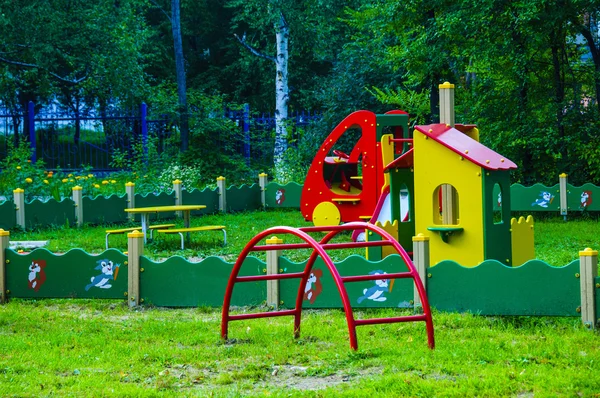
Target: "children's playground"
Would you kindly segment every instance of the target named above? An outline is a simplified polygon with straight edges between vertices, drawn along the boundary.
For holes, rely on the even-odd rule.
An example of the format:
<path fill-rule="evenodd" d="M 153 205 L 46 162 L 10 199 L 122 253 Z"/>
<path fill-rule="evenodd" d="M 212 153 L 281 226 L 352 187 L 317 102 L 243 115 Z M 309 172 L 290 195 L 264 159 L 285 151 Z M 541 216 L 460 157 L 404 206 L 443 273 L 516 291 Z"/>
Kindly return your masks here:
<path fill-rule="evenodd" d="M 440 84 L 440 123 L 411 126 L 409 114 L 399 109 L 379 115 L 363 109 L 350 114 L 330 132 L 316 154 L 303 184 L 277 185 L 261 174 L 256 185 L 227 188 L 225 178 L 219 177 L 216 189 L 182 191 L 180 181 L 175 181 L 171 192 L 146 196 L 136 195 L 134 183 L 121 196 L 86 198 L 74 189 L 72 199 L 25 202 L 20 187 L 16 187 L 14 199 L 0 204 L 0 303 L 0 312 L 50 299 L 119 301 L 129 320 L 138 313 L 165 307 L 208 311 L 214 319 L 195 330 L 203 344 L 213 345 L 225 355 L 243 356 L 246 344 L 272 358 L 278 365 L 269 367 L 270 379 L 289 371 L 296 360 L 272 351 L 277 340 L 300 356 L 299 343 L 311 354 L 321 370 L 333 358 L 319 359 L 318 350 L 334 350 L 353 366 L 333 365 L 330 376 L 343 369 L 364 384 L 368 377 L 358 362 L 364 362 L 380 388 L 382 383 L 420 383 L 422 395 L 439 394 L 429 383 L 456 384 L 462 374 L 435 366 L 437 377 L 415 381 L 418 372 L 402 359 L 398 368 L 379 370 L 374 364 L 392 345 L 399 355 L 411 350 L 410 359 L 417 361 L 415 352 L 429 365 L 446 360 L 449 352 L 472 337 L 459 334 L 463 320 L 485 330 L 516 328 L 513 317 L 555 325 L 549 335 L 557 356 L 560 343 L 554 333 L 568 324 L 580 339 L 597 339 L 597 321 L 600 314 L 597 238 L 583 238 L 566 264 L 551 264 L 535 256 L 541 247 L 548 259 L 554 243 L 541 236 L 532 214 L 552 214 L 557 221 L 541 223 L 548 230 L 579 221 L 565 221 L 570 215 L 597 211 L 600 201 L 592 201 L 600 189 L 590 184 L 578 188 L 568 184 L 568 176 L 561 174 L 555 187 L 511 185 L 510 174 L 518 165 L 481 143 L 479 126 L 454 123 L 454 85 Z M 93 252 L 74 246 L 70 250 L 43 226 L 67 225 L 66 229 L 94 231 Z M 475 332 L 477 350 L 487 353 L 515 344 Z M 215 255 L 192 259 L 182 256 L 185 247 L 213 246 Z M 513 359 L 486 360 L 474 353 L 476 360 L 511 367 L 515 379 L 525 379 Z M 590 369 L 598 370 L 598 346 L 581 348 L 580 356 L 588 356 Z M 542 364 L 558 361 L 539 354 L 524 359 Z M 505 395 L 507 390 L 482 386 L 485 395 Z M 158 245 L 168 248 L 158 256 L 148 256 L 148 249 Z M 135 214 L 135 209 L 153 209 L 148 219 Z M 587 392 L 584 376 L 578 376 L 575 383 Z M 193 208 L 182 218 L 176 212 L 188 205 Z M 415 391 L 394 387 L 397 396 Z M 198 377 L 208 379 L 210 370 L 201 370 Z M 187 312 L 192 322 L 197 323 L 197 312 Z M 336 377 L 331 378 L 332 387 L 344 384 Z M 2 321 L 5 334 L 13 321 Z M 481 347 L 487 337 L 494 347 Z M 466 357 L 475 368 L 483 364 Z M 266 378 L 264 368 L 255 384 Z M 547 332 L 536 329 L 535 339 Z M 243 226 L 236 214 L 244 214 Z M 535 243 L 540 238 L 547 246 Z"/>

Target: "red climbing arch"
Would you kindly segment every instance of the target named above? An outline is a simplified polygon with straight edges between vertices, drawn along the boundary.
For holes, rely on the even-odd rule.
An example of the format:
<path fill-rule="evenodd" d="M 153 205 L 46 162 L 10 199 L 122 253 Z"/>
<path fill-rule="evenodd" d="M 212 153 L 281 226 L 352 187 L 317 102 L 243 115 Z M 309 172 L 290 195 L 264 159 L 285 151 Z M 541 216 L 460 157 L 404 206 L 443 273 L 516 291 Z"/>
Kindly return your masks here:
<path fill-rule="evenodd" d="M 317 256 L 321 257 L 331 273 L 334 279 L 342 300 L 349 331 L 350 347 L 355 350 L 358 348 L 356 333 L 356 326 L 376 324 L 421 321 L 425 321 L 429 346 L 432 350 L 435 347 L 433 325 L 430 308 L 423 284 L 413 263 L 407 253 L 397 241 L 384 230 L 372 224 L 361 222 L 353 222 L 337 226 L 320 226 L 301 228 L 296 228 L 281 226 L 268 229 L 256 235 L 244 248 L 237 259 L 230 276 L 225 294 L 222 313 L 221 334 L 223 339 L 228 339 L 228 326 L 230 321 L 239 320 L 283 316 L 294 316 L 294 337 L 299 337 L 304 290 Z M 423 314 L 387 318 L 355 319 L 344 283 L 382 279 L 382 275 L 341 276 L 326 251 L 330 249 L 357 248 L 375 246 L 393 246 L 407 266 L 409 271 L 386 274 L 385 279 L 412 278 L 419 294 L 422 305 Z M 233 290 L 236 283 L 274 280 L 289 279 L 300 278 L 296 301 L 294 309 L 268 312 L 230 315 L 230 306 Z M 240 269 L 244 261 L 250 252 L 292 249 L 314 249 L 303 272 L 283 274 L 239 276 Z M 352 231 L 357 229 L 371 231 L 381 236 L 381 241 L 335 243 L 327 243 L 342 231 Z M 305 243 L 279 244 L 260 246 L 255 245 L 265 238 L 274 235 L 286 234 L 293 235 L 302 239 Z M 318 242 L 308 232 L 329 232 Z"/>

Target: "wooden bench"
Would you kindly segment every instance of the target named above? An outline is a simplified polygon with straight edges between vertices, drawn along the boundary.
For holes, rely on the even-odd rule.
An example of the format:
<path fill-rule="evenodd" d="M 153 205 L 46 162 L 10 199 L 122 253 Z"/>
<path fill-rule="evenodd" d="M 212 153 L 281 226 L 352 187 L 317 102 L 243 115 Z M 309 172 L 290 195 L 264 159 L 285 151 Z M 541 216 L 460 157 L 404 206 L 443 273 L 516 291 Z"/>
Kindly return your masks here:
<path fill-rule="evenodd" d="M 142 230 L 141 226 L 139 227 L 135 227 L 118 229 L 110 230 L 106 230 L 106 236 L 105 240 L 106 244 L 107 251 L 109 247 L 109 235 L 114 234 L 122 234 L 132 232 L 138 230 L 138 231 Z M 158 229 L 163 229 L 170 228 L 175 226 L 175 224 L 163 224 L 161 225 L 153 225 L 148 227 L 148 230 L 150 230 L 150 238 L 152 238 L 152 231 Z"/>
<path fill-rule="evenodd" d="M 224 237 L 224 243 L 226 246 L 226 227 L 221 225 L 217 226 L 203 226 L 186 228 L 166 229 L 157 229 L 156 232 L 163 234 L 179 234 L 181 238 L 181 249 L 184 250 L 184 233 L 195 232 L 209 231 L 216 230 L 222 230 Z"/>

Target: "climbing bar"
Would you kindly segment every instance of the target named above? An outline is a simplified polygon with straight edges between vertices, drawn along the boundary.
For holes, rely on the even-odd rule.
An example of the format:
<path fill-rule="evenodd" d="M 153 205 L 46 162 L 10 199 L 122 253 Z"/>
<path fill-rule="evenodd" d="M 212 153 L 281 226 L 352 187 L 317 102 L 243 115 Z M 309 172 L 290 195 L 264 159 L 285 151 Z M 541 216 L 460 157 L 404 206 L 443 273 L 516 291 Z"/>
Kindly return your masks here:
<path fill-rule="evenodd" d="M 392 143 L 390 142 L 399 143 L 405 142 L 412 143 L 413 141 L 413 139 L 411 138 L 402 138 L 394 139 L 390 138 L 388 139 L 389 141 L 387 142 Z"/>
<path fill-rule="evenodd" d="M 426 315 L 408 315 L 408 316 L 385 318 L 375 318 L 355 320 L 354 322 L 356 326 L 366 325 L 381 324 L 402 322 L 425 321 L 427 320 Z"/>
<path fill-rule="evenodd" d="M 274 280 L 290 279 L 297 278 L 301 278 L 305 276 L 305 273 L 291 273 L 287 274 L 281 274 L 259 275 L 247 276 L 237 277 L 234 282 L 249 282 L 253 281 Z"/>
<path fill-rule="evenodd" d="M 370 247 L 385 246 L 392 245 L 391 241 L 385 240 L 380 241 L 358 242 L 335 243 L 331 244 L 322 244 L 321 246 L 325 249 L 335 249 L 358 248 Z M 296 244 L 278 244 L 262 246 L 256 246 L 248 251 L 268 251 L 275 250 L 298 249 L 303 249 L 312 248 L 311 244 L 303 243 Z"/>
<path fill-rule="evenodd" d="M 281 311 L 270 312 L 254 313 L 247 314 L 229 315 L 228 318 L 230 321 L 237 320 L 251 319 L 258 318 L 274 317 L 283 316 L 295 316 L 298 312 L 295 310 L 283 310 Z"/>
<path fill-rule="evenodd" d="M 371 280 L 392 279 L 413 278 L 413 274 L 409 272 L 403 273 L 396 273 L 373 275 L 346 276 L 340 278 L 344 282 L 350 282 L 367 281 Z"/>

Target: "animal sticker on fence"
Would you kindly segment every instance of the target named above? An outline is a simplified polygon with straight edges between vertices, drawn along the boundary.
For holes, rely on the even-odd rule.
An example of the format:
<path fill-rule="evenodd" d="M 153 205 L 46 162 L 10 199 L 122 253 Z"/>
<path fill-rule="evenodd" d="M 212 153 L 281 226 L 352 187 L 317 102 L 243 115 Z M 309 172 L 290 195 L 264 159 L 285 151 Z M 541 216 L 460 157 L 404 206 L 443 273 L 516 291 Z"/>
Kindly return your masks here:
<path fill-rule="evenodd" d="M 377 302 L 383 302 L 387 300 L 387 297 L 385 297 L 385 292 L 391 292 L 393 286 L 394 280 L 384 279 L 379 279 L 374 281 L 374 286 L 367 289 L 363 289 L 363 296 L 360 296 L 357 301 L 360 305 L 365 299 L 371 300 Z M 387 273 L 381 270 L 370 271 L 368 275 L 386 275 Z"/>
<path fill-rule="evenodd" d="M 310 304 L 313 304 L 322 291 L 322 287 L 321 278 L 324 272 L 320 269 L 313 269 L 307 281 L 304 293 L 304 300 L 309 300 Z"/>
<path fill-rule="evenodd" d="M 285 189 L 281 188 L 277 190 L 275 194 L 275 201 L 277 204 L 278 205 L 282 205 L 285 200 Z"/>
<path fill-rule="evenodd" d="M 498 207 L 502 207 L 502 194 L 503 193 L 499 192 L 497 198 L 497 205 Z"/>
<path fill-rule="evenodd" d="M 114 264 L 111 260 L 104 259 L 97 261 L 97 265 L 94 269 L 100 271 L 100 275 L 95 276 L 91 277 L 91 283 L 86 286 L 84 290 L 89 291 L 93 287 L 97 287 L 103 289 L 108 289 L 112 287 L 109 281 L 117 279 L 120 264 Z"/>
<path fill-rule="evenodd" d="M 44 283 L 46 279 L 45 269 L 46 265 L 46 260 L 33 260 L 29 267 L 28 284 L 29 288 L 37 292 Z"/>
<path fill-rule="evenodd" d="M 554 199 L 554 195 L 547 191 L 541 191 L 538 198 L 532 204 L 532 206 L 539 206 L 544 208 L 548 208 L 548 207 L 552 202 Z"/>
<path fill-rule="evenodd" d="M 592 192 L 588 190 L 589 191 L 584 191 L 581 193 L 580 204 L 580 209 L 584 210 L 588 208 L 591 205 L 592 201 Z"/>

